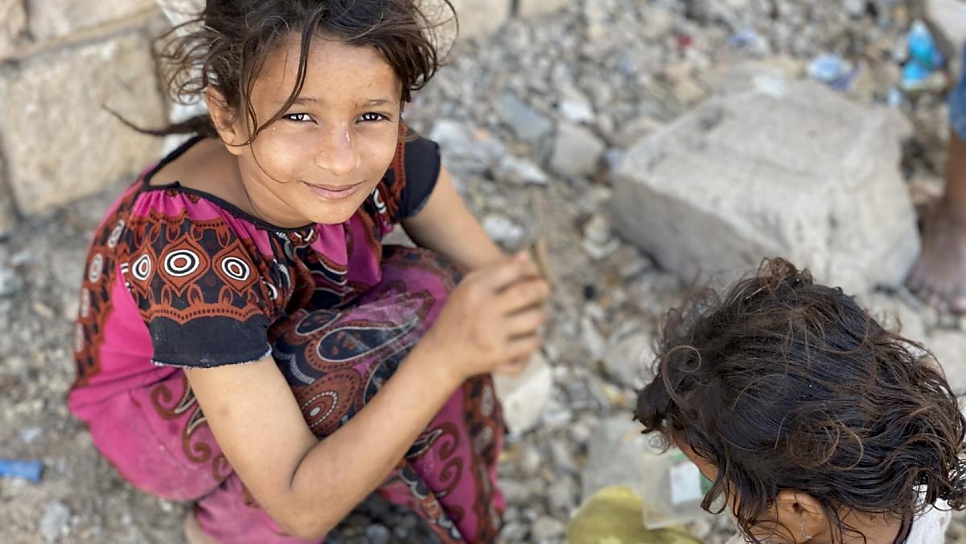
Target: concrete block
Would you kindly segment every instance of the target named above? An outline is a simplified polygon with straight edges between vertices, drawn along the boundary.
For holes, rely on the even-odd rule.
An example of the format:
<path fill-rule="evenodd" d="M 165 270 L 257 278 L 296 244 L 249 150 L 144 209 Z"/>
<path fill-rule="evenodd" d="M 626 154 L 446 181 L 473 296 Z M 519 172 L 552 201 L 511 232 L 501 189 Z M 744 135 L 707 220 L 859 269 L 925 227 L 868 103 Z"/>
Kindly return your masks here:
<path fill-rule="evenodd" d="M 545 358 L 538 353 L 533 356 L 527 368 L 519 376 L 494 375 L 494 386 L 503 408 L 504 418 L 511 433 L 518 435 L 533 429 L 539 421 L 544 407 L 552 389 L 553 379 L 549 365 Z"/>
<path fill-rule="evenodd" d="M 24 7 L 23 0 L 0 0 L 0 58 L 12 54 L 20 44 L 24 41 L 26 32 L 26 12 Z"/>
<path fill-rule="evenodd" d="M 30 31 L 35 40 L 41 41 L 53 39 L 69 35 L 79 31 L 99 26 L 150 9 L 155 6 L 154 0 L 95 1 L 91 2 L 55 0 L 26 0 Z"/>
<path fill-rule="evenodd" d="M 891 111 L 852 103 L 837 93 L 813 82 L 796 82 L 764 93 L 753 91 L 713 100 L 628 149 L 615 173 L 614 225 L 621 234 L 654 257 L 660 266 L 690 279 L 753 270 L 764 257 L 781 256 L 810 269 L 820 281 L 843 287 L 847 292 L 860 293 L 878 284 L 898 284 L 905 278 L 920 248 L 913 208 L 899 169 L 901 139 L 909 133 L 909 125 Z"/>
<path fill-rule="evenodd" d="M 571 3 L 570 0 L 518 0 L 517 13 L 520 17 L 533 17 L 552 13 L 562 9 L 566 6 Z"/>
<path fill-rule="evenodd" d="M 109 107 L 140 126 L 161 127 L 166 120 L 166 108 L 154 74 L 149 41 L 138 33 L 129 33 L 107 41 L 37 56 L 0 72 L 0 133 L 3 137 L 3 155 L 7 162 L 6 175 L 20 211 L 28 214 L 40 212 L 97 192 L 119 178 L 135 175 L 157 157 L 162 145 L 162 139 L 138 134 L 114 118 L 104 107 Z"/>

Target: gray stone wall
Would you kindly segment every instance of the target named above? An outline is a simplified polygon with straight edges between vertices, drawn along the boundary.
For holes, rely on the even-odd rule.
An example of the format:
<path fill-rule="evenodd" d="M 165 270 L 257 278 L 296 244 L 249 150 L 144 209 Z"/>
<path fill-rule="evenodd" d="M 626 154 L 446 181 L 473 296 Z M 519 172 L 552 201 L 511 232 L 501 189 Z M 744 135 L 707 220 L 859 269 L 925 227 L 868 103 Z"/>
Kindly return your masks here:
<path fill-rule="evenodd" d="M 202 6 L 202 0 L 0 0 L 0 237 L 10 232 L 20 218 L 50 211 L 77 199 L 98 193 L 117 180 L 131 177 L 159 156 L 164 145 L 160 139 L 139 135 L 118 121 L 108 110 L 113 110 L 138 126 L 157 127 L 167 119 L 170 109 L 157 80 L 150 54 L 153 36 L 171 20 L 183 22 L 185 13 Z M 452 0 L 461 20 L 461 39 L 480 39 L 496 30 L 510 17 L 543 15 L 562 8 L 573 0 Z"/>

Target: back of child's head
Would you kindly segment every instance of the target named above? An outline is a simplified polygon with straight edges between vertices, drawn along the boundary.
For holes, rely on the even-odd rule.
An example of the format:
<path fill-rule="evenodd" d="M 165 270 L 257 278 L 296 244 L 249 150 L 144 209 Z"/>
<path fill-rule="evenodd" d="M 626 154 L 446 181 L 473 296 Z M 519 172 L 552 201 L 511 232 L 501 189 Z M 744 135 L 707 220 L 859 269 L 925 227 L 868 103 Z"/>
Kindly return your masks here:
<path fill-rule="evenodd" d="M 440 64 L 434 30 L 443 19 L 438 12 L 430 18 L 418 0 L 208 0 L 200 17 L 184 24 L 162 37 L 163 47 L 158 59 L 168 92 L 175 101 L 188 102 L 198 98 L 210 87 L 217 88 L 228 106 L 240 114 L 247 114 L 253 129 L 253 136 L 279 118 L 298 96 L 304 81 L 310 43 L 317 37 L 338 40 L 348 45 L 375 48 L 395 71 L 402 85 L 402 102 L 410 101 L 412 92 L 421 88 L 432 78 Z M 280 107 L 273 118 L 257 120 L 250 100 L 252 91 L 268 55 L 284 41 L 296 36 L 301 46 L 298 78 L 286 104 Z M 199 132 L 214 136 L 215 130 L 205 116 L 160 132 Z M 455 14 L 449 0 L 436 0 L 440 10 Z"/>
<path fill-rule="evenodd" d="M 722 496 L 734 499 L 730 505 L 745 535 L 752 535 L 751 527 L 762 520 L 780 492 L 790 490 L 806 493 L 818 501 L 838 535 L 851 529 L 841 516 L 849 511 L 909 518 L 917 511 L 942 499 L 955 509 L 966 507 L 966 485 L 962 453 L 965 426 L 955 397 L 936 363 L 921 346 L 885 329 L 840 289 L 815 284 L 810 274 L 780 259 L 764 262 L 757 276 L 738 282 L 722 299 L 707 290 L 665 317 L 653 381 L 639 392 L 636 419 L 643 423 L 645 433 L 658 432 L 669 441 L 686 447 L 719 470 L 703 505 L 708 510 Z"/>

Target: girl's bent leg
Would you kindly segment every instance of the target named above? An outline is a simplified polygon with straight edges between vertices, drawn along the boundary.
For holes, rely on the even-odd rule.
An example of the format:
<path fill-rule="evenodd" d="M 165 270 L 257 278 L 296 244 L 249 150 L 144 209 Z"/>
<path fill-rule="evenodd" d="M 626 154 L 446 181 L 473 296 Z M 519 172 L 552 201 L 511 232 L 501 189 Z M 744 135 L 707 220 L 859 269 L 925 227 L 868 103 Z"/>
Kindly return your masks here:
<path fill-rule="evenodd" d="M 329 435 L 361 410 L 391 376 L 435 320 L 459 276 L 452 266 L 428 250 L 386 247 L 382 280 L 344 308 L 298 312 L 272 329 L 275 358 L 290 383 L 308 424 L 321 439 Z M 444 542 L 495 543 L 504 504 L 496 485 L 496 465 L 503 438 L 502 414 L 489 376 L 473 378 L 456 391 L 400 463 L 400 468 L 381 493 L 395 503 L 408 505 L 425 518 Z"/>

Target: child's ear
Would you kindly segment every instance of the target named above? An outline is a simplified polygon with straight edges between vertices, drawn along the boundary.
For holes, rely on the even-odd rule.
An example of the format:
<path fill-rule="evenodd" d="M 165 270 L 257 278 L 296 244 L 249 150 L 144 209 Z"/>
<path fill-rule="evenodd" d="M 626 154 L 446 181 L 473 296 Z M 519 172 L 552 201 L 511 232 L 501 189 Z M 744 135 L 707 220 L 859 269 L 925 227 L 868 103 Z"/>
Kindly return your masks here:
<path fill-rule="evenodd" d="M 230 153 L 237 155 L 241 152 L 240 146 L 247 140 L 245 133 L 243 123 L 239 122 L 237 113 L 228 104 L 223 94 L 217 88 L 210 86 L 206 90 L 206 102 L 210 116 L 216 130 Z"/>
<path fill-rule="evenodd" d="M 791 490 L 784 490 L 779 493 L 776 500 L 777 511 L 779 522 L 789 531 L 795 542 L 801 544 L 824 534 L 829 531 L 825 511 L 820 502 L 808 494 Z"/>

